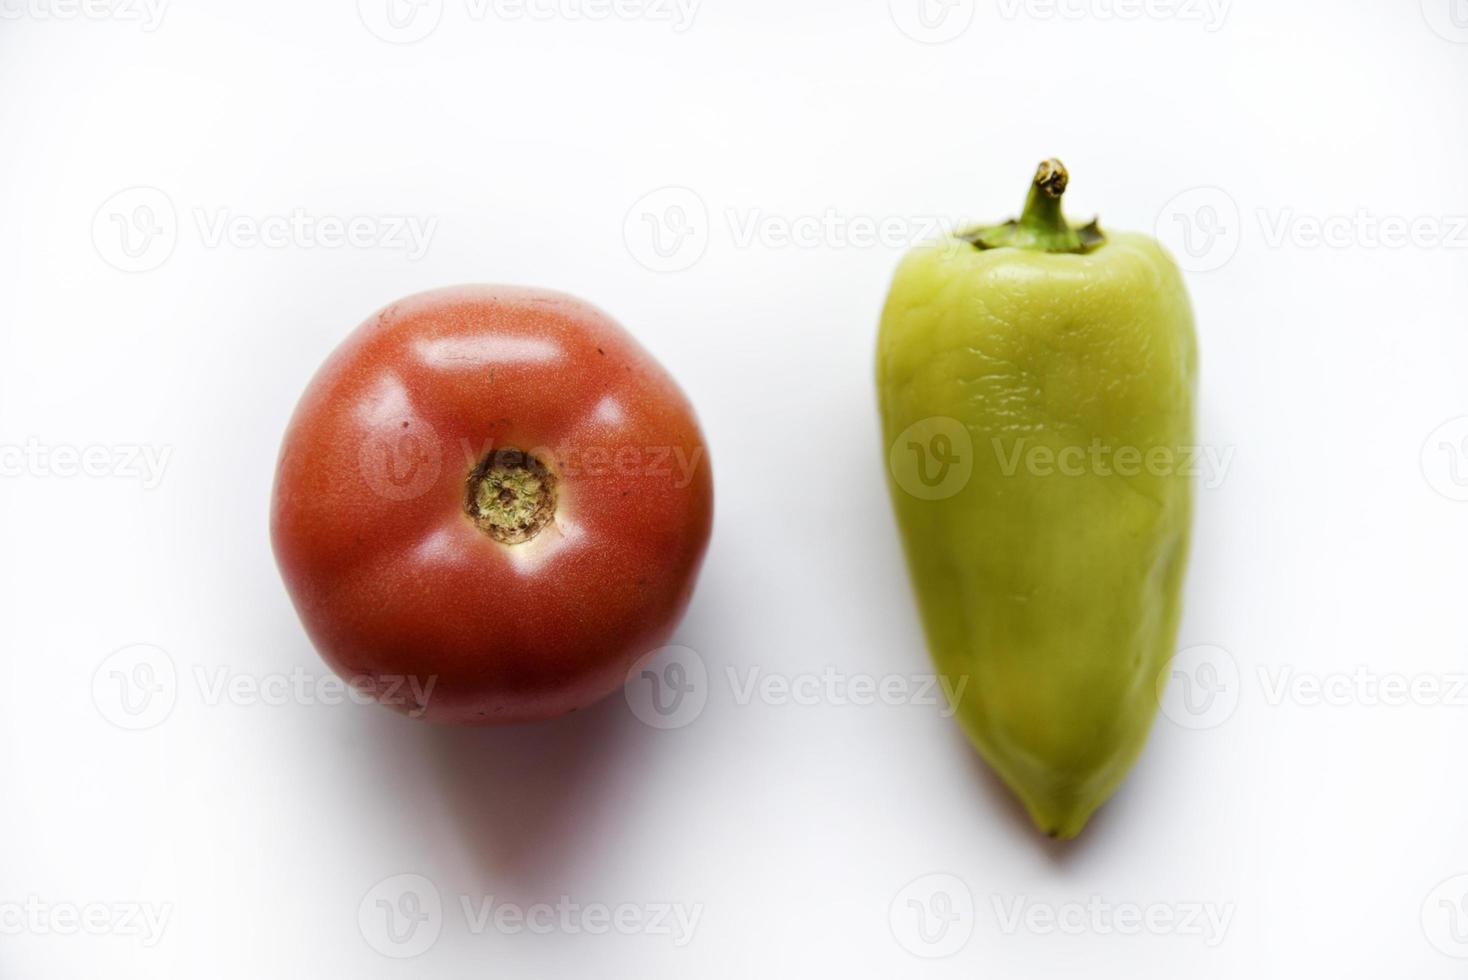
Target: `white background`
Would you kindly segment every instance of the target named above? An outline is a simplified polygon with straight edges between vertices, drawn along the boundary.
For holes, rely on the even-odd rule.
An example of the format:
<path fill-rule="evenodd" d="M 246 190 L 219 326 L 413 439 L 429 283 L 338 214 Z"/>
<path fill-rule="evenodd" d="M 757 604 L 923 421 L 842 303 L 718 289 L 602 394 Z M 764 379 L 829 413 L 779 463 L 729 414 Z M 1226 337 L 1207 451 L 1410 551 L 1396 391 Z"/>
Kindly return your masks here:
<path fill-rule="evenodd" d="M 1468 871 L 1464 593 L 1468 529 L 1468 236 L 1467 9 L 1444 0 L 1189 3 L 934 1 L 924 22 L 914 0 L 704 0 L 689 22 L 633 6 L 602 20 L 544 0 L 529 13 L 444 0 L 394 35 L 379 2 L 174 0 L 158 22 L 121 0 L 77 12 L 62 0 L 0 0 L 0 534 L 4 643 L 0 690 L 0 975 L 8 978 L 652 976 L 1029 977 L 1070 969 L 1114 977 L 1461 977 L 1468 950 Z M 1201 440 L 1231 459 L 1217 486 L 1201 487 L 1179 665 L 1224 698 L 1206 718 L 1169 709 L 1128 781 L 1075 844 L 1042 840 L 937 708 L 922 703 L 859 705 L 822 687 L 814 705 L 741 695 L 749 677 L 909 677 L 927 666 L 886 497 L 871 378 L 876 317 L 898 255 L 937 220 L 1002 219 L 1018 208 L 1035 162 L 1054 153 L 1071 167 L 1070 215 L 1162 235 L 1188 271 L 1202 347 Z M 717 526 L 694 604 L 677 637 L 708 671 L 705 708 L 676 731 L 644 726 L 620 696 L 564 722 L 514 730 L 436 730 L 371 707 L 215 694 L 216 681 L 323 674 L 279 583 L 265 532 L 274 457 L 289 412 L 318 363 L 369 312 L 409 292 L 469 280 L 543 285 L 585 296 L 617 317 L 679 377 L 699 409 L 716 465 Z M 652 928 L 588 936 L 574 913 L 542 936 L 464 917 L 491 895 L 494 902 L 628 905 L 646 920 L 664 902 L 701 915 L 690 942 Z M 304 232 L 272 245 L 211 233 L 222 216 L 246 230 L 297 210 L 314 218 L 434 221 L 426 253 L 412 256 L 391 240 L 331 249 Z M 443 903 L 410 961 L 375 922 L 407 884 Z M 147 728 L 126 731 L 113 682 L 142 663 L 165 688 Z M 71 909 L 97 902 L 101 935 L 62 935 Z M 1374 682 L 1388 675 L 1425 685 L 1405 704 L 1383 702 Z M 914 928 L 922 904 L 957 916 L 927 945 Z M 169 915 L 160 937 L 120 919 L 129 904 Z M 1416 219 L 1416 241 L 1384 245 L 1373 228 Z M 1108 916 L 1130 903 L 1155 917 L 1135 935 Z M 168 455 L 160 475 L 127 463 L 130 446 Z M 877 244 L 840 222 L 886 222 L 889 240 Z M 93 473 L 67 476 L 67 452 L 90 447 Z M 1188 919 L 1196 909 L 1229 917 L 1222 934 Z"/>

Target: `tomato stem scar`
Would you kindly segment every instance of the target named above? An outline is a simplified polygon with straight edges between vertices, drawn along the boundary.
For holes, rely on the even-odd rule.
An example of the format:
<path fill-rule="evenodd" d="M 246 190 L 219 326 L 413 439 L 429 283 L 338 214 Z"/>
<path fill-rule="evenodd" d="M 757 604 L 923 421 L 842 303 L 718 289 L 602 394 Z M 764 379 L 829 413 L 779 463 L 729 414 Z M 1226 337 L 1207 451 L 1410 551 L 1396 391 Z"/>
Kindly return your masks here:
<path fill-rule="evenodd" d="M 557 479 L 539 459 L 518 449 L 506 448 L 489 452 L 471 471 L 466 482 L 465 511 L 478 528 L 500 543 L 517 544 L 531 540 L 550 522 L 556 511 Z"/>

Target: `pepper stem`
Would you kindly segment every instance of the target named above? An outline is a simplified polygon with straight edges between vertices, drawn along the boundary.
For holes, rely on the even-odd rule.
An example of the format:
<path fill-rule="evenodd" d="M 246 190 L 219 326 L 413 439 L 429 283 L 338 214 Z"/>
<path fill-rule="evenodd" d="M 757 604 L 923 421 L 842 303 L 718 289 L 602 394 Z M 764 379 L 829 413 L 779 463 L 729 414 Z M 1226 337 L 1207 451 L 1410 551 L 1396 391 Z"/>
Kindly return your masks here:
<path fill-rule="evenodd" d="M 1062 207 L 1062 198 L 1069 181 L 1068 171 L 1058 159 L 1051 158 L 1044 161 L 1038 166 L 1028 193 L 1024 210 L 1019 219 L 1015 245 L 1051 252 L 1069 252 L 1078 250 L 1080 243 L 1079 235 L 1065 220 Z"/>
<path fill-rule="evenodd" d="M 1051 158 L 1042 162 L 1035 172 L 1021 217 L 999 225 L 982 227 L 958 236 L 981 249 L 1008 247 L 1051 253 L 1084 254 L 1104 244 L 1105 239 L 1096 220 L 1081 228 L 1072 227 L 1065 219 L 1062 206 L 1062 198 L 1069 181 L 1068 171 L 1058 159 Z"/>

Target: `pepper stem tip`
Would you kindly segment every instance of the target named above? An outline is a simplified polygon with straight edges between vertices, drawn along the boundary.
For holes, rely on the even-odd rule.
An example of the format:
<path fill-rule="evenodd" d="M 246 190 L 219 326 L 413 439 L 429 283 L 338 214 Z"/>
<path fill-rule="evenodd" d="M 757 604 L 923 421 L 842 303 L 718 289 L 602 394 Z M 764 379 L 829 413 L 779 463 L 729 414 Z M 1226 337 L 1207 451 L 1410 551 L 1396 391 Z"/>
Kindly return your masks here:
<path fill-rule="evenodd" d="M 1040 162 L 1033 180 L 1034 185 L 1040 189 L 1051 198 L 1058 198 L 1062 196 L 1068 186 L 1069 174 L 1062 162 L 1056 158 L 1050 158 Z"/>

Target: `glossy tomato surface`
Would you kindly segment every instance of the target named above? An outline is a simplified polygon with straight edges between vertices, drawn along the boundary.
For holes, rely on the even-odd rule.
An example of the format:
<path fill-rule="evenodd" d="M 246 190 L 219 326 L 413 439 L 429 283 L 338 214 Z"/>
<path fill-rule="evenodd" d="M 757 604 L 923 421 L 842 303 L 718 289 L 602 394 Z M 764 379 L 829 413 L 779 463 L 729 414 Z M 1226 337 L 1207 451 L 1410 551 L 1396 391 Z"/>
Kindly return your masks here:
<path fill-rule="evenodd" d="M 369 319 L 335 351 L 310 383 L 289 425 L 278 463 L 272 509 L 272 541 L 285 584 L 313 644 L 336 672 L 396 710 L 437 722 L 474 724 L 541 720 L 588 705 L 620 687 L 633 663 L 665 643 L 687 606 L 712 528 L 712 483 L 707 448 L 688 401 L 665 370 L 605 313 L 567 295 L 523 288 L 472 286 L 427 292 L 396 303 Z"/>

